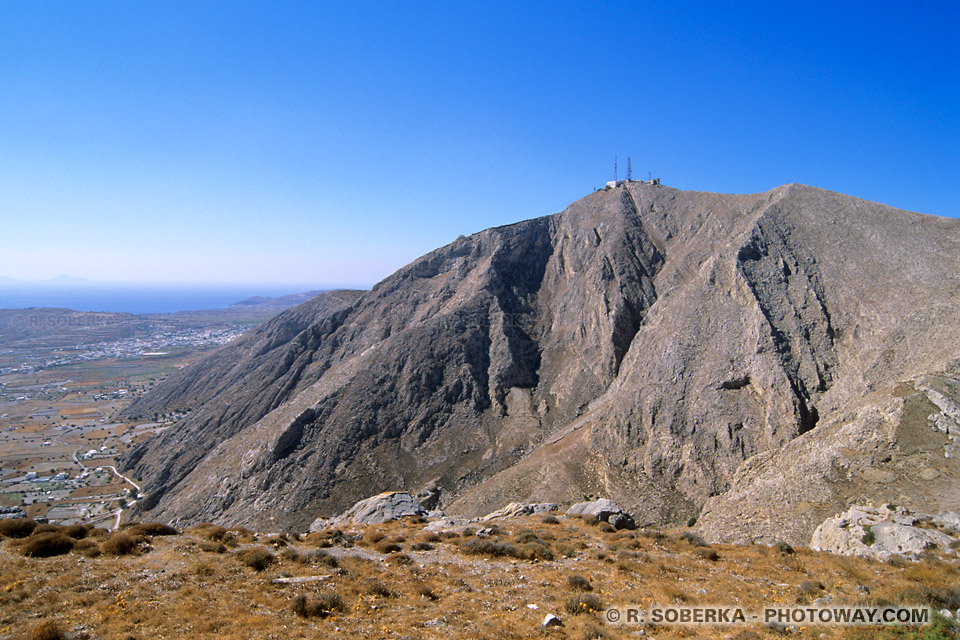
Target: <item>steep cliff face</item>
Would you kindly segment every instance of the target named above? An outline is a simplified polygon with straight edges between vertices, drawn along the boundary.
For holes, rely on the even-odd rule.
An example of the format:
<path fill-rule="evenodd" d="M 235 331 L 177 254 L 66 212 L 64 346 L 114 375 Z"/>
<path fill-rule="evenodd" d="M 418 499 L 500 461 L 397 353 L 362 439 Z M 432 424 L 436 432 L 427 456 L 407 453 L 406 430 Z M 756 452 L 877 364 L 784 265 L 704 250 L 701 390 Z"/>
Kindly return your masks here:
<path fill-rule="evenodd" d="M 956 221 L 912 214 L 797 184 L 750 196 L 709 194 L 631 183 L 578 200 L 560 214 L 484 231 L 427 254 L 360 296 L 344 293 L 303 304 L 169 382 L 130 411 L 144 413 L 167 406 L 192 406 L 196 411 L 162 437 L 137 447 L 123 464 L 147 483 L 150 516 L 180 521 L 217 520 L 260 526 L 275 522 L 300 527 L 382 490 L 416 488 L 437 480 L 446 509 L 476 515 L 517 499 L 569 502 L 588 494 L 610 495 L 652 521 L 690 517 L 709 499 L 729 490 L 744 460 L 782 450 L 799 436 L 807 438 L 866 393 L 917 374 L 941 370 L 960 357 L 956 336 L 960 225 Z"/>

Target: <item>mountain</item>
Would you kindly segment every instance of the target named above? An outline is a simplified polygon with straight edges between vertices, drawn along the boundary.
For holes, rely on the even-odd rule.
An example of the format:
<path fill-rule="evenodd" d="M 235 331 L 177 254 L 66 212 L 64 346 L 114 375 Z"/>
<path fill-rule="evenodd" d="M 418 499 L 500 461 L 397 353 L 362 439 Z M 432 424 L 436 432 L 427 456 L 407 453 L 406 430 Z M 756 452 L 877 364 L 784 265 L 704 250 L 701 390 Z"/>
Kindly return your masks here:
<path fill-rule="evenodd" d="M 327 293 L 281 314 L 199 364 L 178 374 L 127 410 L 133 415 L 191 407 L 192 413 L 174 428 L 128 452 L 122 466 L 146 482 L 148 517 L 186 523 L 212 519 L 261 528 L 277 525 L 300 528 L 382 490 L 437 486 L 446 511 L 478 516 L 514 500 L 568 502 L 599 494 L 632 508 L 641 522 L 682 521 L 701 515 L 702 530 L 717 539 L 785 537 L 798 542 L 851 496 L 844 455 L 866 470 L 897 460 L 898 474 L 883 487 L 904 487 L 901 504 L 930 503 L 920 472 L 954 483 L 960 469 L 932 428 L 923 415 L 897 433 L 897 412 L 923 395 L 922 384 L 937 386 L 944 398 L 958 399 L 950 382 L 960 369 L 960 221 L 912 213 L 803 185 L 787 185 L 759 195 L 722 195 L 630 182 L 589 195 L 559 213 L 473 234 L 418 259 L 363 294 Z M 747 486 L 753 489 L 733 506 L 717 502 Z M 934 498 L 935 506 L 956 506 L 960 491 Z M 913 442 L 922 452 L 889 453 Z M 835 448 L 823 438 L 846 434 Z M 811 502 L 801 490 L 819 486 Z M 743 523 L 726 515 L 743 509 Z"/>

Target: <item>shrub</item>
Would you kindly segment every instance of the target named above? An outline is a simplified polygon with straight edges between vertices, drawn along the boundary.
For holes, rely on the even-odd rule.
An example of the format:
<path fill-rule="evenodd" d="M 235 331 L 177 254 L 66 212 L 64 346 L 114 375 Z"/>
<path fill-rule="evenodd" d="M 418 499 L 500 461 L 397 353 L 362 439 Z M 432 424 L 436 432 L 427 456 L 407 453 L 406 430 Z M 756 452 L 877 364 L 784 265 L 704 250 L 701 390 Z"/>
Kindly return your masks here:
<path fill-rule="evenodd" d="M 66 554 L 73 548 L 75 541 L 71 538 L 59 532 L 45 532 L 34 534 L 23 540 L 20 549 L 23 555 L 30 557 L 48 557 Z"/>
<path fill-rule="evenodd" d="M 237 553 L 242 563 L 258 572 L 266 569 L 274 562 L 275 558 L 268 550 L 262 547 L 254 547 Z"/>
<path fill-rule="evenodd" d="M 65 640 L 66 636 L 55 621 L 47 620 L 40 623 L 33 628 L 31 636 L 32 640 Z"/>
<path fill-rule="evenodd" d="M 602 601 L 598 596 L 590 593 L 582 593 L 567 600 L 565 607 L 568 614 L 575 615 L 598 612 L 603 610 Z"/>
<path fill-rule="evenodd" d="M 696 516 L 693 516 L 688 519 L 686 526 L 691 527 L 695 526 L 698 520 Z"/>
<path fill-rule="evenodd" d="M 54 533 L 61 532 L 61 527 L 47 523 L 40 523 L 34 528 L 33 533 Z"/>
<path fill-rule="evenodd" d="M 442 538 L 439 534 L 431 532 L 423 532 L 418 538 L 418 542 L 435 543 L 441 542 Z"/>
<path fill-rule="evenodd" d="M 279 556 L 282 560 L 294 562 L 300 562 L 301 558 L 297 551 L 289 547 L 284 549 L 280 552 Z"/>
<path fill-rule="evenodd" d="M 187 533 L 209 540 L 223 542 L 228 533 L 226 528 L 210 523 L 202 523 L 187 530 Z"/>
<path fill-rule="evenodd" d="M 69 525 L 61 529 L 61 533 L 62 533 L 76 540 L 87 538 L 89 532 L 88 528 L 80 524 Z"/>
<path fill-rule="evenodd" d="M 287 547 L 288 543 L 285 536 L 277 536 L 267 539 L 266 543 L 271 545 L 276 549 Z"/>
<path fill-rule="evenodd" d="M 786 555 L 790 555 L 796 553 L 792 546 L 788 543 L 784 541 L 779 541 L 775 543 L 775 549 L 780 553 Z"/>
<path fill-rule="evenodd" d="M 302 617 L 319 617 L 324 618 L 330 615 L 335 611 L 345 611 L 346 608 L 341 597 L 335 593 L 330 593 L 319 596 L 316 600 L 307 599 L 307 596 L 301 594 L 295 597 L 292 604 L 292 608 L 295 614 Z"/>
<path fill-rule="evenodd" d="M 413 564 L 413 560 L 405 554 L 401 553 L 393 553 L 388 555 L 386 559 L 387 563 L 395 564 L 399 566 L 408 566 Z"/>
<path fill-rule="evenodd" d="M 364 589 L 367 594 L 383 597 L 392 597 L 394 594 L 383 582 L 375 578 L 366 579 Z"/>
<path fill-rule="evenodd" d="M 510 556 L 508 557 L 522 558 L 523 554 L 519 548 L 512 544 L 492 541 L 488 539 L 481 539 L 471 538 L 460 544 L 460 549 L 469 554 L 474 555 L 483 555 L 495 557 Z"/>
<path fill-rule="evenodd" d="M 370 545 L 374 545 L 379 542 L 386 538 L 386 534 L 380 531 L 374 531 L 370 532 L 363 536 L 362 540 L 366 543 Z"/>
<path fill-rule="evenodd" d="M 400 552 L 402 548 L 400 544 L 387 540 L 382 540 L 375 545 L 375 549 L 379 552 L 385 554 Z"/>
<path fill-rule="evenodd" d="M 434 545 L 428 542 L 419 542 L 412 545 L 411 549 L 415 551 L 429 551 L 434 549 Z"/>
<path fill-rule="evenodd" d="M 131 526 L 128 530 L 132 535 L 164 536 L 175 535 L 179 535 L 179 531 L 175 528 L 169 525 L 157 522 L 150 523 L 138 523 Z"/>
<path fill-rule="evenodd" d="M 547 524 L 555 525 L 560 524 L 559 520 L 556 516 L 551 514 L 547 514 L 542 516 L 541 521 L 542 523 Z"/>
<path fill-rule="evenodd" d="M 105 553 L 116 556 L 121 556 L 135 554 L 138 550 L 138 540 L 134 537 L 125 532 L 119 532 L 111 535 L 107 540 L 102 543 L 101 548 Z"/>
<path fill-rule="evenodd" d="M 336 569 L 339 565 L 339 562 L 337 558 L 321 550 L 317 549 L 308 553 L 302 557 L 302 562 L 312 564 L 322 564 Z"/>
<path fill-rule="evenodd" d="M 523 557 L 531 561 L 541 560 L 550 561 L 554 560 L 554 554 L 551 548 L 542 542 L 533 542 L 522 545 L 522 549 Z"/>
<path fill-rule="evenodd" d="M 593 588 L 588 579 L 580 575 L 570 575 L 567 581 L 570 588 L 579 591 L 587 592 L 592 591 Z"/>
<path fill-rule="evenodd" d="M 421 598 L 425 598 L 432 601 L 435 601 L 440 599 L 439 595 L 436 591 L 431 585 L 423 584 L 419 584 L 416 588 L 416 592 Z"/>
<path fill-rule="evenodd" d="M 519 532 L 514 536 L 514 541 L 519 544 L 523 544 L 531 542 L 542 542 L 538 536 L 532 531 L 528 530 L 523 531 Z"/>
<path fill-rule="evenodd" d="M 711 548 L 696 548 L 693 553 L 696 557 L 710 561 L 717 561 L 719 558 L 719 556 L 715 550 Z"/>
<path fill-rule="evenodd" d="M 99 545 L 91 539 L 83 539 L 78 541 L 74 544 L 73 551 L 89 558 L 94 558 L 100 556 L 102 552 Z"/>
<path fill-rule="evenodd" d="M 824 589 L 824 585 L 820 582 L 815 580 L 806 580 L 798 585 L 797 590 L 800 595 L 813 595 Z"/>
<path fill-rule="evenodd" d="M 876 541 L 876 535 L 870 526 L 865 527 L 865 532 L 861 538 L 861 542 L 866 545 L 869 546 L 873 545 Z"/>
<path fill-rule="evenodd" d="M 468 527 L 467 527 L 462 530 L 462 534 L 460 534 L 464 537 L 467 537 L 474 536 L 476 532 L 474 528 Z"/>
<path fill-rule="evenodd" d="M 709 544 L 700 536 L 694 533 L 690 532 L 685 532 L 679 536 L 693 546 L 700 547 L 709 547 Z"/>
<path fill-rule="evenodd" d="M 220 554 L 225 553 L 227 549 L 225 545 L 221 542 L 208 540 L 201 541 L 199 546 L 202 551 L 210 553 L 216 553 Z"/>
<path fill-rule="evenodd" d="M 29 518 L 17 518 L 15 519 L 4 519 L 0 520 L 0 538 L 23 538 L 30 535 L 37 526 L 36 522 Z"/>
<path fill-rule="evenodd" d="M 614 526 L 607 522 L 601 521 L 598 525 L 599 530 L 604 533 L 611 533 L 616 531 Z"/>

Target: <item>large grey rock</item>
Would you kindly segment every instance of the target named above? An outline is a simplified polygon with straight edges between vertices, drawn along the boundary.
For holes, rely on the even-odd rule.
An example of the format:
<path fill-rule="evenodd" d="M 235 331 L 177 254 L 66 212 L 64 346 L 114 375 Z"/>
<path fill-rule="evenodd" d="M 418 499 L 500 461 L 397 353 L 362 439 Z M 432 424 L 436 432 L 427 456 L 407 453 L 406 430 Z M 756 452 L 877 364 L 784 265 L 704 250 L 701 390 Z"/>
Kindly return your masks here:
<path fill-rule="evenodd" d="M 926 549 L 948 549 L 955 538 L 935 529 L 922 528 L 917 525 L 930 520 L 930 516 L 909 513 L 902 509 L 877 508 L 865 506 L 852 506 L 847 511 L 825 521 L 814 531 L 810 545 L 813 550 L 827 551 L 841 555 L 851 555 L 885 560 L 895 555 L 917 558 Z M 873 536 L 872 542 L 867 535 L 869 531 Z"/>
<path fill-rule="evenodd" d="M 425 516 L 427 512 L 413 497 L 409 492 L 384 492 L 358 502 L 340 516 L 332 519 L 320 518 L 316 522 L 323 527 L 351 524 L 377 524 L 410 516 Z"/>
<path fill-rule="evenodd" d="M 498 518 L 505 518 L 518 517 L 532 515 L 544 514 L 558 509 L 558 505 L 554 503 L 529 503 L 511 502 L 502 508 L 488 514 L 480 519 L 486 521 Z"/>
<path fill-rule="evenodd" d="M 608 522 L 618 529 L 635 529 L 636 525 L 632 517 L 611 500 L 607 499 L 601 499 L 594 501 L 582 502 L 572 505 L 565 514 L 568 517 L 593 517 L 600 521 Z"/>
<path fill-rule="evenodd" d="M 15 519 L 26 518 L 27 514 L 25 510 L 19 507 L 0 506 L 0 519 Z"/>

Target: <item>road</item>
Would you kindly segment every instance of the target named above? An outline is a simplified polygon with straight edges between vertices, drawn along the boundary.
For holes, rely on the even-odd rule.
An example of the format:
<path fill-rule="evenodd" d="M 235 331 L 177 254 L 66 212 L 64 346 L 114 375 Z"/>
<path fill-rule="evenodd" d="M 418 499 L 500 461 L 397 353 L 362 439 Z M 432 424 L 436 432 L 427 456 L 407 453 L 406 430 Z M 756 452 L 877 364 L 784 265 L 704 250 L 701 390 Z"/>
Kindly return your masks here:
<path fill-rule="evenodd" d="M 133 487 L 136 491 L 137 498 L 133 499 L 128 503 L 126 508 L 122 507 L 116 511 L 114 524 L 110 530 L 115 530 L 119 527 L 123 511 L 130 508 L 140 499 L 141 487 L 131 479 L 118 471 L 115 466 L 109 465 L 95 465 L 105 469 L 109 469 L 118 477 Z M 78 454 L 84 447 L 78 447 L 72 454 L 72 458 L 74 463 L 81 467 L 85 472 L 92 468 L 87 466 L 79 459 Z M 70 432 L 67 431 L 53 439 L 60 444 L 69 445 L 70 443 L 63 442 L 60 438 Z M 76 428 L 82 430 L 82 425 Z M 96 425 L 95 421 L 90 424 Z"/>

